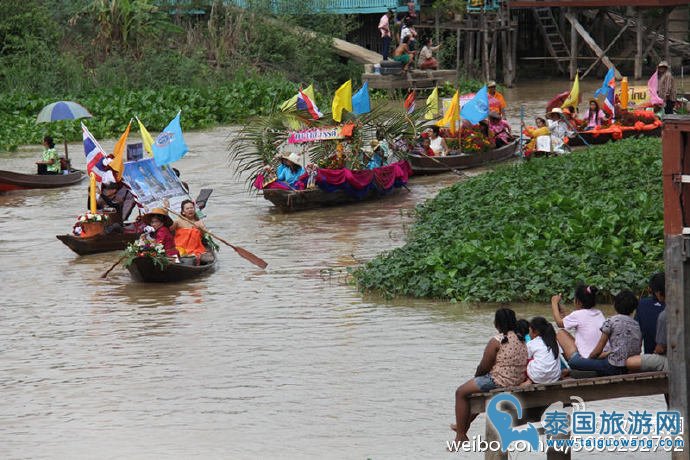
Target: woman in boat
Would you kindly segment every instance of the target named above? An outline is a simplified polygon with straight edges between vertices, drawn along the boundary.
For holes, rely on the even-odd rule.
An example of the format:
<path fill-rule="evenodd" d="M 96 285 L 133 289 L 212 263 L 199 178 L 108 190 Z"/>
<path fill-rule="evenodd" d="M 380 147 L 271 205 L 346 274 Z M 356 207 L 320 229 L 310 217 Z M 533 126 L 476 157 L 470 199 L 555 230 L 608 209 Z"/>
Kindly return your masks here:
<path fill-rule="evenodd" d="M 45 136 L 42 144 L 45 148 L 42 156 L 42 160 L 36 163 L 38 166 L 38 174 L 60 174 L 61 168 L 60 157 L 55 149 L 55 145 L 52 136 Z M 45 168 L 41 167 L 45 164 Z"/>
<path fill-rule="evenodd" d="M 370 145 L 372 150 L 370 154 L 366 152 L 364 153 L 368 158 L 367 169 L 371 170 L 383 166 L 384 160 L 384 155 L 379 141 L 375 139 L 371 141 Z"/>
<path fill-rule="evenodd" d="M 440 136 L 440 130 L 438 126 L 432 126 L 429 134 L 429 138 L 430 142 L 429 146 L 434 153 L 435 156 L 443 156 L 448 155 L 449 151 L 448 147 L 444 138 Z"/>
<path fill-rule="evenodd" d="M 541 117 L 537 117 L 535 120 L 536 127 L 526 127 L 523 122 L 521 127 L 523 131 L 527 136 L 531 138 L 525 147 L 525 151 L 524 152 L 526 157 L 530 157 L 536 150 L 537 138 L 541 136 L 549 136 L 549 129 L 545 119 Z"/>
<path fill-rule="evenodd" d="M 500 112 L 493 111 L 489 113 L 488 123 L 490 132 L 494 135 L 495 147 L 498 148 L 506 145 L 512 142 L 512 138 L 511 129 L 509 123 L 501 117 Z"/>
<path fill-rule="evenodd" d="M 277 180 L 286 182 L 289 186 L 294 188 L 298 180 L 305 172 L 304 168 L 301 165 L 301 159 L 299 153 L 293 152 L 288 155 L 281 157 L 281 163 L 276 170 Z"/>
<path fill-rule="evenodd" d="M 210 263 L 214 257 L 206 251 L 207 250 L 202 241 L 203 233 L 207 231 L 203 222 L 198 218 L 196 207 L 193 201 L 189 200 L 184 200 L 181 204 L 181 215 L 186 219 L 178 219 L 174 221 L 170 229 L 174 232 L 174 239 L 175 245 L 181 256 L 190 255 L 194 255 L 201 264 Z"/>
<path fill-rule="evenodd" d="M 166 253 L 170 257 L 175 257 L 180 255 L 176 247 L 174 238 L 170 228 L 173 224 L 172 220 L 165 209 L 161 208 L 155 208 L 143 216 L 143 220 L 149 227 L 145 228 L 145 231 L 158 243 L 162 244 Z"/>
<path fill-rule="evenodd" d="M 605 113 L 599 107 L 598 101 L 595 99 L 591 99 L 589 102 L 589 108 L 585 111 L 584 116 L 584 123 L 586 123 L 585 130 L 590 130 L 595 129 L 599 127 L 605 122 L 607 118 Z"/>
<path fill-rule="evenodd" d="M 551 152 L 557 154 L 569 153 L 570 149 L 565 142 L 566 138 L 576 135 L 564 118 L 562 109 L 558 108 L 554 108 L 547 114 L 548 124 L 551 140 Z"/>

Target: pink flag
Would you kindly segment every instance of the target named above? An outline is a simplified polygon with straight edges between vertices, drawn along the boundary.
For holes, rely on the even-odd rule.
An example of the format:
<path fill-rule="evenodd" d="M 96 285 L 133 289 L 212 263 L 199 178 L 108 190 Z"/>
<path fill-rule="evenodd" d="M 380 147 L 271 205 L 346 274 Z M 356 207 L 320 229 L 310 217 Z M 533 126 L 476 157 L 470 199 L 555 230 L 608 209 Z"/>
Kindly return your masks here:
<path fill-rule="evenodd" d="M 650 95 L 650 102 L 653 106 L 664 105 L 664 101 L 659 97 L 657 93 L 658 83 L 658 76 L 656 70 L 655 72 L 648 81 L 648 91 Z"/>

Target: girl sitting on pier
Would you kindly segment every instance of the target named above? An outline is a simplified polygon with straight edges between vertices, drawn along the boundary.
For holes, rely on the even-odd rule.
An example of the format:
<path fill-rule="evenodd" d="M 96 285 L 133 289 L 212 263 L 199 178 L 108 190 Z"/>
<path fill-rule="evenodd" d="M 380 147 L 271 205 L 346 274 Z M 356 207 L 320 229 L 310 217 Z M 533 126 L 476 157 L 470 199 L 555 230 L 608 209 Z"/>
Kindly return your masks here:
<path fill-rule="evenodd" d="M 588 357 L 599 341 L 601 334 L 600 329 L 604 322 L 605 318 L 602 312 L 598 309 L 594 308 L 596 304 L 596 295 L 598 291 L 597 287 L 586 285 L 578 285 L 575 290 L 574 301 L 575 311 L 565 316 L 561 303 L 562 294 L 552 296 L 551 301 L 552 313 L 557 326 L 564 329 L 558 330 L 557 337 L 558 343 L 563 349 L 563 353 L 566 359 L 570 360 L 573 353 L 578 352 L 580 356 Z M 575 339 L 568 331 L 566 329 L 575 330 Z M 572 344 L 572 347 L 566 347 L 566 344 Z"/>
<path fill-rule="evenodd" d="M 520 334 L 516 333 L 517 323 L 515 312 L 507 308 L 499 308 L 495 314 L 494 326 L 500 333 L 490 339 L 475 373 L 475 377 L 458 387 L 455 393 L 455 407 L 456 423 L 451 425 L 451 429 L 456 431 L 456 442 L 468 441 L 467 430 L 477 414 L 470 414 L 468 396 L 480 392 L 487 392 L 500 387 L 516 386 L 524 381 L 527 364 L 527 348 L 524 342 L 524 337 Z"/>
<path fill-rule="evenodd" d="M 529 337 L 532 339 L 527 342 L 528 358 L 529 359 L 526 372 L 527 378 L 521 385 L 527 385 L 535 383 L 550 383 L 559 380 L 561 376 L 561 371 L 559 347 L 556 338 L 556 333 L 551 323 L 542 317 L 533 317 L 529 324 Z"/>

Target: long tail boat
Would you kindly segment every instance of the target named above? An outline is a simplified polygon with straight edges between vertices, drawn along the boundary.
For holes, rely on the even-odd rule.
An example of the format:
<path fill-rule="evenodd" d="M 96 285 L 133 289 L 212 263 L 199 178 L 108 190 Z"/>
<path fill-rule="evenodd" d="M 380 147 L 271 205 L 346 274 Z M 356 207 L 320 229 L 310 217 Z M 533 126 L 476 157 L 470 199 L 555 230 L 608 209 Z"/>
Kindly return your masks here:
<path fill-rule="evenodd" d="M 69 234 L 57 235 L 55 236 L 72 250 L 79 255 L 85 255 L 120 250 L 124 250 L 129 243 L 133 242 L 138 238 L 138 234 L 134 233 L 112 233 L 108 234 L 101 234 L 85 238 Z"/>
<path fill-rule="evenodd" d="M 66 174 L 26 174 L 8 171 L 0 170 L 0 192 L 19 190 L 56 188 L 68 186 L 76 184 L 82 181 L 86 176 L 85 172 L 78 170 L 71 170 Z"/>
<path fill-rule="evenodd" d="M 211 250 L 213 257 L 213 261 L 207 264 L 201 265 L 189 265 L 185 263 L 171 263 L 162 269 L 155 265 L 151 258 L 147 257 L 136 257 L 127 268 L 134 280 L 144 282 L 154 282 L 158 283 L 175 282 L 183 281 L 195 278 L 212 272 L 216 269 L 218 261 L 217 254 Z"/>
<path fill-rule="evenodd" d="M 432 157 L 419 154 L 409 154 L 408 160 L 415 174 L 436 174 L 458 169 L 466 169 L 478 167 L 506 160 L 514 156 L 518 144 L 517 139 L 509 144 L 486 152 L 476 153 L 465 153 L 458 151 L 452 151 L 449 155 Z"/>

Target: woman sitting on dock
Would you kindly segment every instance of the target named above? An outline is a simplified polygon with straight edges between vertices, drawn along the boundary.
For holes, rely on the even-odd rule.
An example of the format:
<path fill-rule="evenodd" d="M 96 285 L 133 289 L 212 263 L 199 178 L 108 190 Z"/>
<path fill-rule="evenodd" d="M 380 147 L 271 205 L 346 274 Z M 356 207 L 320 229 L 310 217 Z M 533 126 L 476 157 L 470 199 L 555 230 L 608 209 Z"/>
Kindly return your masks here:
<path fill-rule="evenodd" d="M 576 286 L 573 303 L 576 310 L 566 316 L 561 305 L 562 294 L 552 296 L 551 301 L 552 313 L 557 326 L 564 329 L 559 330 L 557 334 L 558 343 L 562 347 L 565 358 L 569 360 L 576 351 L 581 356 L 588 357 L 597 344 L 601 336 L 600 329 L 604 322 L 605 318 L 602 312 L 595 308 L 598 289 L 594 286 L 584 285 Z M 575 330 L 575 338 L 569 333 L 566 329 Z M 565 346 L 573 343 L 572 347 Z"/>
<path fill-rule="evenodd" d="M 149 226 L 144 229 L 156 242 L 162 244 L 167 256 L 172 257 L 176 257 L 180 255 L 176 247 L 174 238 L 170 228 L 173 224 L 172 220 L 165 209 L 161 208 L 155 208 L 143 216 L 143 220 Z"/>
<path fill-rule="evenodd" d="M 558 344 L 556 338 L 556 333 L 551 323 L 542 317 L 533 317 L 529 324 L 529 337 L 532 339 L 527 342 L 528 358 L 529 360 L 526 371 L 527 379 L 520 385 L 527 385 L 535 383 L 550 383 L 559 380 L 561 376 L 560 353 Z"/>
<path fill-rule="evenodd" d="M 422 70 L 438 70 L 439 65 L 437 60 L 433 56 L 433 52 L 438 51 L 441 45 L 433 46 L 431 36 L 425 39 L 424 45 L 421 50 L 419 56 L 419 68 Z"/>
<path fill-rule="evenodd" d="M 451 429 L 457 432 L 455 441 L 459 442 L 468 441 L 467 430 L 477 414 L 471 414 L 468 399 L 469 395 L 480 392 L 487 392 L 500 387 L 517 386 L 524 381 L 528 358 L 527 348 L 524 342 L 524 337 L 516 333 L 517 323 L 515 312 L 507 308 L 499 308 L 495 314 L 494 325 L 499 334 L 490 339 L 475 373 L 475 377 L 457 388 L 455 395 L 455 407 L 456 423 L 451 425 Z"/>
<path fill-rule="evenodd" d="M 614 297 L 614 308 L 617 314 L 605 320 L 600 329 L 601 333 L 599 341 L 589 355 L 581 355 L 577 352 L 573 341 L 564 341 L 562 345 L 565 353 L 570 351 L 569 365 L 573 369 L 588 371 L 594 371 L 599 376 L 616 375 L 628 372 L 625 365 L 628 358 L 639 354 L 642 346 L 641 330 L 638 323 L 631 317 L 638 304 L 638 299 L 630 290 L 624 289 Z M 603 351 L 608 344 L 609 350 Z"/>
<path fill-rule="evenodd" d="M 195 256 L 200 263 L 211 262 L 213 258 L 207 251 L 202 241 L 203 234 L 206 230 L 204 223 L 198 218 L 195 203 L 190 200 L 184 200 L 181 204 L 181 215 L 186 219 L 176 219 L 170 228 L 174 233 L 174 241 L 177 249 L 181 256 L 190 255 Z"/>

